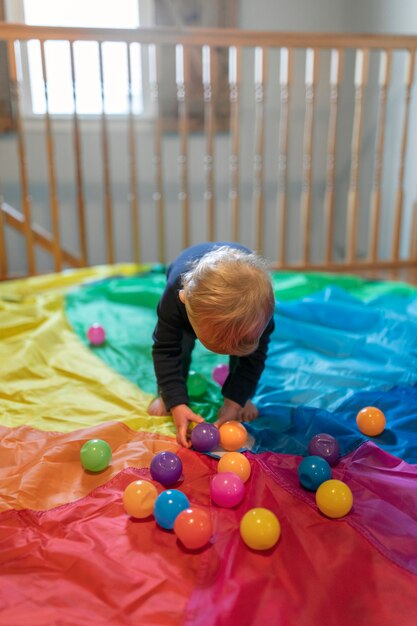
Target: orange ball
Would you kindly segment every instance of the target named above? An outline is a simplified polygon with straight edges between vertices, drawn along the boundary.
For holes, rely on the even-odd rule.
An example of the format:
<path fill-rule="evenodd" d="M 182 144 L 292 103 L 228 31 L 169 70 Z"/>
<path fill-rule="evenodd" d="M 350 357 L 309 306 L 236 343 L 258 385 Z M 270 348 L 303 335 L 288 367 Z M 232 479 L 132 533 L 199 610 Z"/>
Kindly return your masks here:
<path fill-rule="evenodd" d="M 142 519 L 147 517 L 153 513 L 154 504 L 158 494 L 156 487 L 151 482 L 144 480 L 138 480 L 129 484 L 125 489 L 123 495 L 123 502 L 126 513 L 131 516 L 137 518 Z"/>
<path fill-rule="evenodd" d="M 222 424 L 219 428 L 220 440 L 220 444 L 223 449 L 229 451 L 237 451 L 245 445 L 247 440 L 247 432 L 244 426 L 239 421 L 229 421 Z"/>
<path fill-rule="evenodd" d="M 376 407 L 365 407 L 357 414 L 356 421 L 358 427 L 361 432 L 366 435 L 372 437 L 379 435 L 384 431 L 386 424 L 386 419 L 384 413 Z"/>
<path fill-rule="evenodd" d="M 176 518 L 174 525 L 174 532 L 178 538 L 187 549 L 196 550 L 205 546 L 211 538 L 213 531 L 210 515 L 203 509 L 196 507 L 183 510 Z"/>
<path fill-rule="evenodd" d="M 250 476 L 251 472 L 251 468 L 249 460 L 242 454 L 238 452 L 226 452 L 220 459 L 218 463 L 217 470 L 219 473 L 224 472 L 231 472 L 238 475 L 241 478 L 242 482 L 246 482 Z"/>

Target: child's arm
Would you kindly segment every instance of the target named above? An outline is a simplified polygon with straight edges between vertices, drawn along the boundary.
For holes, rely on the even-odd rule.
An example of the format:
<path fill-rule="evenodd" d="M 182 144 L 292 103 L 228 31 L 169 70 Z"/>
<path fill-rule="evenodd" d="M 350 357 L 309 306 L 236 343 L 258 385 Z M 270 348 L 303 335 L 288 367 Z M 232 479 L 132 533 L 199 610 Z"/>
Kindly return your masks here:
<path fill-rule="evenodd" d="M 241 411 L 248 399 L 252 398 L 254 394 L 261 375 L 264 369 L 270 337 L 275 327 L 274 320 L 272 317 L 260 338 L 258 347 L 252 354 L 243 357 L 239 357 L 237 366 L 227 379 L 222 389 L 222 393 L 225 399 L 224 404 L 220 411 L 231 412 L 230 405 L 236 414 L 238 414 L 237 405 Z M 223 418 L 223 414 L 218 416 Z M 235 417 L 230 419 L 239 419 Z"/>
<path fill-rule="evenodd" d="M 158 306 L 158 321 L 154 331 L 152 353 L 154 366 L 158 387 L 158 391 L 168 411 L 171 411 L 177 430 L 177 441 L 185 447 L 189 447 L 187 440 L 187 430 L 189 422 L 204 422 L 203 418 L 192 411 L 188 406 L 188 395 L 186 383 L 181 370 L 182 321 L 176 305 L 176 299 L 168 289 L 164 294 Z"/>

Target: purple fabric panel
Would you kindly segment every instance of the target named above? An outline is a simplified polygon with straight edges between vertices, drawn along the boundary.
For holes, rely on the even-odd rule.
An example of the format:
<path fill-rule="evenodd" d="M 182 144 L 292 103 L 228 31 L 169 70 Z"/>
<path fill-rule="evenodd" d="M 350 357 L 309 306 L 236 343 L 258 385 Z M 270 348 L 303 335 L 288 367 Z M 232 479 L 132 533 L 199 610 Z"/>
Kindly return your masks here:
<path fill-rule="evenodd" d="M 417 573 L 417 468 L 387 453 L 373 443 L 368 441 L 353 452 L 340 460 L 332 469 L 332 477 L 344 481 L 352 490 L 354 503 L 351 512 L 341 520 L 333 520 L 332 523 L 348 523 L 363 535 L 383 554 L 389 559 L 412 573 Z M 297 469 L 302 457 L 270 453 L 263 453 L 256 455 L 251 455 L 251 459 L 260 463 L 266 471 L 270 473 L 280 485 L 316 509 L 315 494 L 307 491 L 299 485 Z"/>

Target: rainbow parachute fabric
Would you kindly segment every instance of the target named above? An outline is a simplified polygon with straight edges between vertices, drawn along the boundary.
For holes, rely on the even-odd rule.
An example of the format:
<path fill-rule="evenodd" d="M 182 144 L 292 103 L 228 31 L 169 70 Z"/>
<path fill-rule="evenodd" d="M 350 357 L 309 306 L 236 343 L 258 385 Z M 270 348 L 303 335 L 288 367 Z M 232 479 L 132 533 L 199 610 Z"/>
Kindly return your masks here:
<path fill-rule="evenodd" d="M 231 510 L 212 505 L 208 486 L 217 466 L 217 459 L 177 447 L 170 417 L 150 417 L 145 411 L 156 390 L 151 357 L 151 336 L 156 317 L 155 308 L 165 284 L 165 273 L 157 266 L 117 265 L 0 283 L 0 626 L 51 626 L 112 625 L 257 626 L 266 623 L 275 626 L 414 626 L 416 622 L 417 591 L 417 289 L 402 283 L 376 282 L 324 274 L 276 273 L 273 277 L 276 300 L 276 328 L 255 400 L 261 416 L 248 426 L 253 442 L 246 454 L 253 469 L 242 504 Z M 215 531 L 209 547 L 195 552 L 183 549 L 172 532 L 160 529 L 152 519 L 136 520 L 126 515 L 121 496 L 129 481 L 150 477 L 149 462 L 161 450 L 178 451 L 185 473 L 180 488 L 192 502 L 209 511 Z M 312 436 L 325 431 L 338 438 L 342 457 L 333 469 L 333 477 L 345 481 L 353 491 L 354 507 L 347 517 L 332 521 L 318 512 L 313 494 L 300 486 L 296 470 Z M 241 542 L 238 523 L 248 509 L 259 505 L 275 511 L 283 532 L 276 547 L 266 552 L 252 551 Z M 207 391 L 192 407 L 212 422 L 222 401 L 219 386 L 210 378 L 214 366 L 226 360 L 197 345 L 191 366 L 207 378 Z M 80 464 L 80 447 L 92 437 L 108 441 L 113 451 L 111 466 L 96 475 L 85 471 Z M 357 430 L 355 416 L 362 407 L 378 406 L 388 418 L 385 432 L 371 440 Z M 102 323 L 108 338 L 103 346 L 90 347 L 85 332 L 92 322 Z"/>

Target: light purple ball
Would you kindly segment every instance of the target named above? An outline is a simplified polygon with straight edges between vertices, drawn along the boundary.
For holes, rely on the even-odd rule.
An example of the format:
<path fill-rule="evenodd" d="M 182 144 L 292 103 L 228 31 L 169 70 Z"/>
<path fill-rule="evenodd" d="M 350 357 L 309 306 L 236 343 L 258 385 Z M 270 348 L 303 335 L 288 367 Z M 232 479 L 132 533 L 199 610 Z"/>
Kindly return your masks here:
<path fill-rule="evenodd" d="M 213 380 L 219 384 L 221 386 L 223 386 L 229 374 L 229 366 L 226 364 L 219 364 L 213 369 L 212 376 Z"/>
<path fill-rule="evenodd" d="M 163 451 L 156 454 L 152 460 L 150 466 L 150 472 L 153 479 L 161 483 L 163 486 L 168 487 L 175 484 L 180 478 L 182 474 L 183 468 L 181 460 L 175 453 L 168 451 Z"/>
<path fill-rule="evenodd" d="M 220 437 L 219 430 L 213 424 L 207 423 L 200 423 L 195 426 L 191 432 L 191 442 L 194 449 L 200 452 L 209 452 L 217 448 L 220 442 Z"/>
<path fill-rule="evenodd" d="M 106 334 L 104 329 L 99 323 L 93 323 L 88 329 L 87 333 L 87 337 L 90 343 L 91 344 L 97 346 L 101 345 L 105 342 Z"/>
<path fill-rule="evenodd" d="M 308 454 L 314 456 L 318 456 L 326 460 L 331 465 L 335 464 L 340 455 L 339 445 L 336 439 L 332 435 L 325 433 L 321 433 L 314 436 L 310 441 L 308 445 Z"/>
<path fill-rule="evenodd" d="M 210 495 L 214 503 L 221 507 L 230 508 L 237 506 L 242 500 L 245 494 L 245 488 L 243 483 L 239 476 L 231 472 L 220 472 L 213 477 L 210 484 Z"/>

